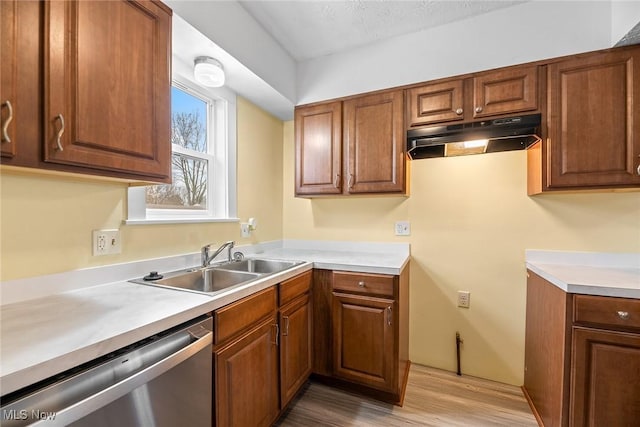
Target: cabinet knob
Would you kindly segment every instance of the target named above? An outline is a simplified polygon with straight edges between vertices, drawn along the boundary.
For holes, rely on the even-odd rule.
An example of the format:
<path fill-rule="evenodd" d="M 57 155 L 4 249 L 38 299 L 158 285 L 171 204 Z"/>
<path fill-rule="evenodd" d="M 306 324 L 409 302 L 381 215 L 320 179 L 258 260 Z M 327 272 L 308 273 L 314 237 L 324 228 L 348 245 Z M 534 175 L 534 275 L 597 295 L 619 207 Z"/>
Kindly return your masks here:
<path fill-rule="evenodd" d="M 359 287 L 365 287 L 366 285 L 364 281 L 359 281 L 358 284 Z"/>
<path fill-rule="evenodd" d="M 479 106 L 475 108 L 475 112 L 477 113 L 481 113 L 483 111 L 483 107 Z"/>
<path fill-rule="evenodd" d="M 1 141 L 4 142 L 11 143 L 11 140 L 8 134 L 8 127 L 13 118 L 13 111 L 12 106 L 9 100 L 8 100 L 2 105 L 6 105 L 9 114 L 6 121 L 5 122 L 2 126 L 2 136 Z"/>
<path fill-rule="evenodd" d="M 640 163 L 637 168 L 637 173 L 640 177 Z"/>
<path fill-rule="evenodd" d="M 617 311 L 618 316 L 622 319 L 628 319 L 630 317 L 629 312 L 625 311 Z"/>
<path fill-rule="evenodd" d="M 455 110 L 455 113 L 458 115 L 462 115 L 463 113 L 463 109 L 461 108 L 459 108 Z"/>

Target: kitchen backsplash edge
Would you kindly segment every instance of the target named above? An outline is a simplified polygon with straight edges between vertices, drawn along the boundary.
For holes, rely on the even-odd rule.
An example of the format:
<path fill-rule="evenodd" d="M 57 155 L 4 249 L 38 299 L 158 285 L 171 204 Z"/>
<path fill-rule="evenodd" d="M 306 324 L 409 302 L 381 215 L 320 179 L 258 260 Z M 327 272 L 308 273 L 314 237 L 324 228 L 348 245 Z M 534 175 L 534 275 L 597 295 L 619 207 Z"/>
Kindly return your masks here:
<path fill-rule="evenodd" d="M 5 305 L 40 298 L 59 293 L 142 277 L 152 271 L 167 272 L 197 266 L 200 262 L 200 252 L 184 254 L 92 267 L 45 275 L 0 282 L 0 305 Z M 407 243 L 348 242 L 338 241 L 290 240 L 275 240 L 260 243 L 236 246 L 233 251 L 240 251 L 249 256 L 257 255 L 276 249 L 322 250 L 343 252 L 358 251 L 371 253 L 398 252 L 405 253 L 408 258 L 411 246 Z M 221 259 L 226 255 L 222 253 L 217 259 Z"/>

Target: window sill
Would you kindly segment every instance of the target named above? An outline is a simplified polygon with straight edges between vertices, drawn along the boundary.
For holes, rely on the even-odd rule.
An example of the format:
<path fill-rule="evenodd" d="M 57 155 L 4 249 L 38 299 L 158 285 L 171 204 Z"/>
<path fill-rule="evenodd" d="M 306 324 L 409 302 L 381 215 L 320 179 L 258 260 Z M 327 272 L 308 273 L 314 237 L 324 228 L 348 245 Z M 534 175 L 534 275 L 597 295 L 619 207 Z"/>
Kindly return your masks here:
<path fill-rule="evenodd" d="M 125 220 L 123 224 L 130 225 L 141 225 L 164 224 L 174 224 L 205 223 L 226 223 L 239 222 L 239 218 L 156 218 L 152 219 L 135 219 Z"/>

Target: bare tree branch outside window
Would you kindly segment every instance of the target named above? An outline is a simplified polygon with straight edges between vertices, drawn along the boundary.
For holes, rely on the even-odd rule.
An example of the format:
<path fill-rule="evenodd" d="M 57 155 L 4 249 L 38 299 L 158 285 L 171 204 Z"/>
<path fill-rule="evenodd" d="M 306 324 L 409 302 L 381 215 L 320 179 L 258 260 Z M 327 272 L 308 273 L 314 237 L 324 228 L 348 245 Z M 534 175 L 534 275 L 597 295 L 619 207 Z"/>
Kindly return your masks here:
<path fill-rule="evenodd" d="M 207 161 L 197 158 L 174 153 L 172 157 L 172 167 L 173 183 L 169 185 L 152 186 L 147 188 L 146 199 L 148 207 L 188 209 L 206 209 L 207 181 Z M 187 113 L 181 112 L 172 114 L 172 124 L 171 143 L 198 152 L 207 152 L 207 138 L 205 125 L 196 111 Z"/>

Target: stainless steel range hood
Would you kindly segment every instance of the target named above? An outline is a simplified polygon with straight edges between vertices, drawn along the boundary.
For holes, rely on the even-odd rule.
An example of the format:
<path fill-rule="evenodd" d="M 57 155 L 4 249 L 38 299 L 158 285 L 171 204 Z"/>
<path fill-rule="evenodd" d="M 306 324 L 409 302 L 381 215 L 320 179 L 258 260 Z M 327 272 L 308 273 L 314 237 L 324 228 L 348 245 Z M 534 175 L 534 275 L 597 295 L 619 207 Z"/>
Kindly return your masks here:
<path fill-rule="evenodd" d="M 539 131 L 541 120 L 541 114 L 533 114 L 514 117 L 480 121 L 462 124 L 443 125 L 423 127 L 407 131 L 407 153 L 411 159 L 418 159 L 477 154 L 525 149 L 540 140 Z"/>

